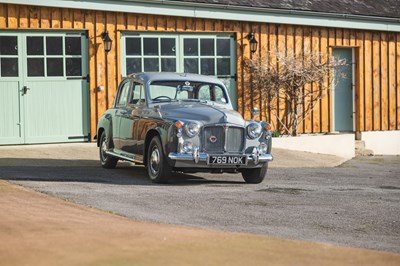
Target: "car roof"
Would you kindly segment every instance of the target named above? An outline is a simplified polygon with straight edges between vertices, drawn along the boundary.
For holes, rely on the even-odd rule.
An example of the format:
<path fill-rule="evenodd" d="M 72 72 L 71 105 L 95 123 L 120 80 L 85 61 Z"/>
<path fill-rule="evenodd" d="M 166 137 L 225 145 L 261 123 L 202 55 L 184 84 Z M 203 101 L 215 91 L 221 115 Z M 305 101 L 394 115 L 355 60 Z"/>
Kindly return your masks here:
<path fill-rule="evenodd" d="M 225 85 L 218 79 L 212 76 L 208 76 L 195 74 L 185 73 L 162 72 L 144 72 L 142 73 L 137 73 L 129 75 L 128 78 L 132 78 L 139 79 L 143 80 L 144 83 L 150 83 L 154 81 L 164 81 L 168 80 L 181 81 L 192 81 L 217 84 L 223 86 Z"/>

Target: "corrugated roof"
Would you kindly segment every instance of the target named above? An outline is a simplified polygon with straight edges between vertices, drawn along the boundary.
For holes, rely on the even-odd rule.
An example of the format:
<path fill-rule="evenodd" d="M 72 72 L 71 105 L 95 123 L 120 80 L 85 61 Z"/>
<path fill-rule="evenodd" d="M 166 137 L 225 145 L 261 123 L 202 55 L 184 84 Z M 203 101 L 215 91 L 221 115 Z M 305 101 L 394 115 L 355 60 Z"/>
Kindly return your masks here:
<path fill-rule="evenodd" d="M 256 8 L 290 10 L 327 13 L 340 14 L 346 14 L 367 16 L 400 18 L 400 0 L 246 0 L 248 1 L 240 0 L 163 0 L 163 2 L 183 2 L 203 4 L 211 4 L 223 6 L 230 6 Z"/>

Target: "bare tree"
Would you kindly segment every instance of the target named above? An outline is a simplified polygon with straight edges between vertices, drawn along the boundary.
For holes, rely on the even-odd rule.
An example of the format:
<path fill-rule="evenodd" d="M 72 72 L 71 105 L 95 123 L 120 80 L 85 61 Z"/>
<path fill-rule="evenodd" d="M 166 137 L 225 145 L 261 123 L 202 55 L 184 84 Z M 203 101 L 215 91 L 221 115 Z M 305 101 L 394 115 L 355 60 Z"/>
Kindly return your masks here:
<path fill-rule="evenodd" d="M 245 62 L 248 69 L 249 80 L 253 88 L 252 93 L 257 93 L 267 107 L 270 114 L 274 115 L 283 129 L 289 134 L 294 136 L 298 135 L 298 130 L 299 126 L 313 110 L 321 99 L 327 94 L 327 90 L 331 89 L 331 84 L 343 76 L 339 68 L 346 64 L 345 60 L 341 59 L 327 59 L 321 54 L 307 51 L 302 54 L 298 55 L 288 52 L 271 52 L 269 58 L 273 57 L 277 60 L 249 59 Z M 280 100 L 285 102 L 285 106 L 286 118 L 284 122 L 278 115 L 277 104 Z M 331 74 L 334 73 L 335 77 Z"/>

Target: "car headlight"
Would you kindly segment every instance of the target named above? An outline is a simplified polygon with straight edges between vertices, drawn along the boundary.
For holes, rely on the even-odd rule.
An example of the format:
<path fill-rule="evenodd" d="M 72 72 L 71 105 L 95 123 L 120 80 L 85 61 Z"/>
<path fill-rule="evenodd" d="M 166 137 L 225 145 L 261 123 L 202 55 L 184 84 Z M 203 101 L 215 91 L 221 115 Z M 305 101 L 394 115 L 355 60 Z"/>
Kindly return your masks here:
<path fill-rule="evenodd" d="M 260 137 L 260 136 L 262 132 L 262 128 L 260 124 L 259 123 L 251 122 L 247 127 L 247 133 L 249 137 L 249 138 L 254 139 Z"/>
<path fill-rule="evenodd" d="M 195 122 L 189 122 L 185 124 L 184 127 L 186 134 L 189 138 L 191 138 L 199 134 L 201 126 L 199 123 Z"/>

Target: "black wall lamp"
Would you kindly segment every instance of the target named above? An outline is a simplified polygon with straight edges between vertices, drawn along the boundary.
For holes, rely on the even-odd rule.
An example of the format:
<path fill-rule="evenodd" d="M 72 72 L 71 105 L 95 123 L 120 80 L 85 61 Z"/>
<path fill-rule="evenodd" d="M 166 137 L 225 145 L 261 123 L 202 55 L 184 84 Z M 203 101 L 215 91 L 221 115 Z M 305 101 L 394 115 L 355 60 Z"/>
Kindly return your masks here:
<path fill-rule="evenodd" d="M 258 43 L 256 39 L 255 38 L 254 33 L 250 33 L 245 37 L 249 40 L 250 48 L 251 53 L 255 53 L 257 50 L 257 45 Z"/>
<path fill-rule="evenodd" d="M 111 49 L 112 43 L 111 37 L 110 39 L 108 32 L 109 31 L 104 31 L 101 35 L 102 39 L 104 43 L 104 49 L 107 54 Z"/>

